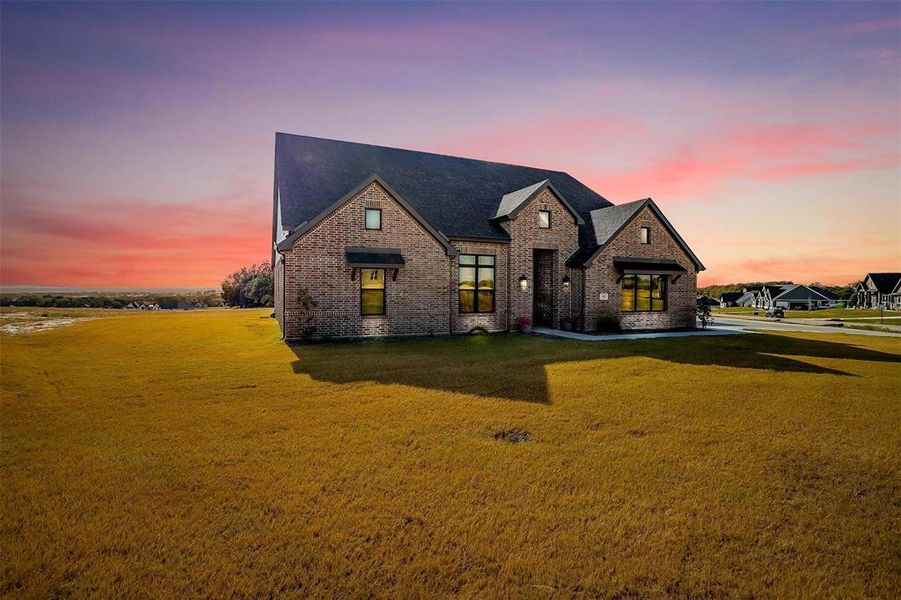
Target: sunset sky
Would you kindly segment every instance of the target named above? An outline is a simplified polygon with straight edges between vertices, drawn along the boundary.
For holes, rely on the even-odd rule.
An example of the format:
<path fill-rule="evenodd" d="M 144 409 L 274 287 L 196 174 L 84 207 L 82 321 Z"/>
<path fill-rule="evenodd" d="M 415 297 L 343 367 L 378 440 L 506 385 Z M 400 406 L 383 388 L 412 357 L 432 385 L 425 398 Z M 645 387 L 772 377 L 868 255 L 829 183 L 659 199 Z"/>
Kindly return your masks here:
<path fill-rule="evenodd" d="M 566 170 L 615 203 L 652 196 L 708 268 L 699 284 L 779 279 L 844 284 L 870 271 L 901 270 L 901 3 L 677 4 L 255 4 L 2 3 L 0 174 L 0 285 L 215 287 L 229 270 L 269 258 L 274 132 L 280 131 Z"/>

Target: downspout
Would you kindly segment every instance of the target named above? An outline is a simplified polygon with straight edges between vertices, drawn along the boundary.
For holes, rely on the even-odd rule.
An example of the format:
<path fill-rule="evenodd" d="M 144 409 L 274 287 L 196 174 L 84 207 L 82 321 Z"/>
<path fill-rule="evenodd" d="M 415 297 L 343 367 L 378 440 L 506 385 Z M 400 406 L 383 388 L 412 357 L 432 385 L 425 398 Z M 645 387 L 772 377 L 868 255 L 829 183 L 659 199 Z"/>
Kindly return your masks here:
<path fill-rule="evenodd" d="M 286 273 L 285 256 L 283 252 L 278 249 L 278 245 L 274 243 L 274 252 L 281 256 L 283 268 L 282 269 L 282 279 L 281 283 L 282 289 L 282 321 L 280 324 L 282 335 L 280 339 L 282 341 L 286 340 L 285 332 L 286 328 L 285 324 L 286 322 L 286 290 L 285 279 Z"/>
<path fill-rule="evenodd" d="M 583 331 L 587 331 L 586 322 L 586 305 L 588 300 L 587 293 L 587 282 L 586 273 L 587 269 L 583 266 L 580 267 L 581 277 L 581 299 L 580 314 L 581 326 Z"/>
<path fill-rule="evenodd" d="M 507 246 L 507 305 L 506 309 L 507 315 L 507 322 L 505 330 L 508 332 L 512 330 L 512 306 L 513 302 L 512 289 L 512 279 L 513 277 L 512 272 L 511 249 L 513 242 L 511 238 L 511 242 Z"/>
<path fill-rule="evenodd" d="M 453 258 L 448 255 L 448 268 L 449 272 L 448 285 L 448 289 L 449 295 L 448 300 L 448 335 L 454 335 L 453 321 L 454 315 L 453 310 L 454 288 L 453 284 L 454 278 L 453 272 L 454 270 Z"/>

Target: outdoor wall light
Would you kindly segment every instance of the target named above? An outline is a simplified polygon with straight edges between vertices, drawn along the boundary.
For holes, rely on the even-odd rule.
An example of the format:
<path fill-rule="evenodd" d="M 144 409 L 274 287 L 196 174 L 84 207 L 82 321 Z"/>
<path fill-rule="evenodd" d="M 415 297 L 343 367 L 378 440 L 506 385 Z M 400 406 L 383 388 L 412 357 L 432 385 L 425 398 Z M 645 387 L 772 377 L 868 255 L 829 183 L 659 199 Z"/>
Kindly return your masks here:
<path fill-rule="evenodd" d="M 569 276 L 564 276 L 562 279 L 562 284 L 564 291 L 568 291 L 570 289 L 571 283 Z"/>
<path fill-rule="evenodd" d="M 522 291 L 527 291 L 528 287 L 528 279 L 523 275 L 521 275 L 518 279 L 519 285 Z"/>

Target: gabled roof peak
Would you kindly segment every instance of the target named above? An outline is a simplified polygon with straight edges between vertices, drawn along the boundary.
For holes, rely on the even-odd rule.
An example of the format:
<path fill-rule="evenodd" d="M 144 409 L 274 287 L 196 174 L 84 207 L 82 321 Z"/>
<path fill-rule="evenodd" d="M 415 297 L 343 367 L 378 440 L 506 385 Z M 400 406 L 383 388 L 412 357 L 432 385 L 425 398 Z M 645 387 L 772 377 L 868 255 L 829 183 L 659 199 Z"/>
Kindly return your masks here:
<path fill-rule="evenodd" d="M 503 195 L 493 219 L 499 221 L 512 219 L 516 217 L 517 213 L 544 189 L 549 189 L 573 216 L 577 224 L 581 226 L 584 222 L 578 213 L 548 179 L 545 179 L 536 183 Z"/>
<path fill-rule="evenodd" d="M 534 184 L 506 194 L 502 198 L 497 208 L 496 214 L 492 217 L 496 219 L 507 218 L 512 218 L 513 214 L 519 210 L 528 200 L 549 181 L 545 179 Z"/>
<path fill-rule="evenodd" d="M 646 207 L 650 208 L 661 223 L 680 246 L 699 270 L 705 270 L 704 266 L 684 241 L 653 200 L 649 197 L 643 199 L 590 211 L 595 237 L 596 249 L 584 263 L 586 266 L 592 263 L 596 254 L 633 220 L 638 213 Z"/>

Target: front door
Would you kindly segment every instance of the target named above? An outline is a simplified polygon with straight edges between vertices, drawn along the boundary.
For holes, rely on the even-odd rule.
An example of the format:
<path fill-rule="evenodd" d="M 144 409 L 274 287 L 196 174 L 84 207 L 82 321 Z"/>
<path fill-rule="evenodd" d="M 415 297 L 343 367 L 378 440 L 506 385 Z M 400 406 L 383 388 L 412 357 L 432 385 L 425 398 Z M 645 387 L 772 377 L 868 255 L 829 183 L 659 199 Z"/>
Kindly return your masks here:
<path fill-rule="evenodd" d="M 533 321 L 536 326 L 554 327 L 554 312 L 554 274 L 555 256 L 556 250 L 539 250 L 535 249 L 533 253 Z"/>

